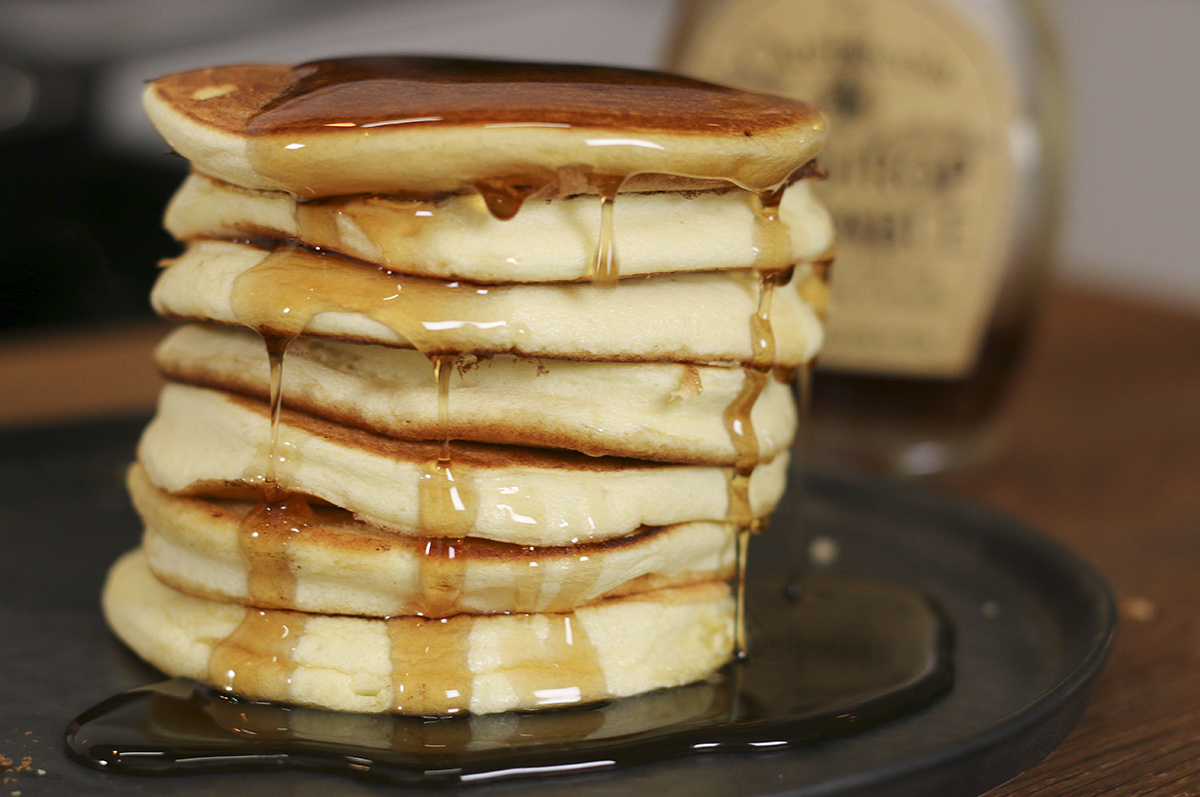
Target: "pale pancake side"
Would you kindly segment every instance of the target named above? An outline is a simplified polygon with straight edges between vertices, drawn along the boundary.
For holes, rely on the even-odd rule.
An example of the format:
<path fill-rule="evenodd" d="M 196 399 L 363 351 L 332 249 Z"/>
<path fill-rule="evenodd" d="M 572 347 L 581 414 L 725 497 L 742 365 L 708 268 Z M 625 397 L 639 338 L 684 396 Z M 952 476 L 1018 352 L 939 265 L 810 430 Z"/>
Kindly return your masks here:
<path fill-rule="evenodd" d="M 164 316 L 245 325 L 287 336 L 298 333 L 396 346 L 414 346 L 426 353 L 454 352 L 495 353 L 580 360 L 721 363 L 750 362 L 755 355 L 750 321 L 757 311 L 761 285 L 752 272 L 742 271 L 658 275 L 625 279 L 612 289 L 585 283 L 519 284 L 486 287 L 388 274 L 372 266 L 332 255 L 290 249 L 278 256 L 246 244 L 203 240 L 192 245 L 161 274 L 151 296 L 155 309 Z M 796 280 L 775 290 L 768 311 L 774 339 L 774 363 L 793 367 L 814 357 L 823 339 L 822 322 L 802 298 Z"/>
<path fill-rule="evenodd" d="M 289 410 L 281 417 L 276 481 L 283 489 L 313 496 L 347 510 L 367 523 L 416 537 L 480 537 L 510 544 L 556 547 L 623 537 L 645 526 L 664 526 L 695 521 L 723 521 L 728 517 L 730 468 L 663 464 L 613 458 L 591 458 L 572 452 L 460 443 L 452 445 L 453 474 L 464 508 L 449 526 L 431 526 L 421 500 L 423 476 L 438 458 L 439 444 L 402 441 L 346 428 Z M 256 498 L 267 471 L 270 427 L 267 404 L 217 391 L 169 383 L 161 394 L 158 412 L 142 436 L 138 455 L 153 483 L 169 492 Z M 756 468 L 748 486 L 751 511 L 756 517 L 770 513 L 785 488 L 788 458 L 785 453 Z"/>
<path fill-rule="evenodd" d="M 493 217 L 478 194 L 423 201 L 376 195 L 363 195 L 300 203 L 283 192 L 253 191 L 192 173 L 169 203 L 165 227 L 177 238 L 189 241 L 204 238 L 253 239 L 290 239 L 380 265 L 397 272 L 488 283 L 587 280 L 594 265 L 597 234 L 601 227 L 600 204 L 595 197 L 579 196 L 551 201 L 528 201 L 514 218 L 502 221 Z M 613 206 L 613 225 L 621 275 L 740 269 L 759 263 L 766 231 L 751 195 L 738 191 L 619 194 Z M 781 259 L 790 264 L 826 256 L 832 245 L 833 230 L 830 216 L 812 196 L 807 180 L 789 186 L 778 209 L 789 241 Z"/>
<path fill-rule="evenodd" d="M 588 703 L 696 681 L 714 672 L 731 657 L 734 603 L 724 583 L 691 586 L 610 600 L 566 614 L 459 616 L 440 621 L 415 618 L 374 619 L 259 610 L 190 596 L 165 586 L 153 576 L 140 549 L 120 558 L 110 572 L 102 598 L 104 613 L 113 631 L 142 658 L 169 675 L 188 677 L 223 688 L 231 679 L 234 693 L 250 698 L 353 712 L 431 714 L 443 710 L 445 695 L 430 694 L 438 686 L 469 696 L 467 711 L 482 713 Z M 228 648 L 236 641 L 235 659 L 240 669 L 233 675 L 210 672 L 214 649 Z M 289 629 L 286 652 L 261 635 L 241 633 L 238 640 L 230 636 L 254 625 Z M 431 658 L 417 654 L 420 650 L 445 644 L 447 635 L 455 642 L 448 654 Z M 411 668 L 398 673 L 398 663 Z"/>
<path fill-rule="evenodd" d="M 737 455 L 723 419 L 724 411 L 737 399 L 748 377 L 744 369 L 667 363 L 597 363 L 465 354 L 454 361 L 448 387 L 448 416 L 444 426 L 439 416 L 437 380 L 430 359 L 412 350 L 299 337 L 288 346 L 283 373 L 283 397 L 288 406 L 338 423 L 394 437 L 429 440 L 447 435 L 454 440 L 569 449 L 595 456 L 616 456 L 691 464 L 733 465 Z M 267 400 L 270 376 L 265 346 L 259 335 L 242 327 L 192 324 L 177 329 L 157 348 L 156 359 L 162 371 L 173 380 L 239 393 Z M 797 425 L 790 385 L 769 378 L 749 415 L 762 457 L 771 458 L 789 448 Z"/>
<path fill-rule="evenodd" d="M 421 540 L 395 534 L 355 521 L 345 511 L 315 506 L 317 522 L 288 535 L 285 545 L 272 545 L 270 568 L 286 570 L 290 588 L 282 594 L 255 593 L 249 579 L 256 560 L 246 552 L 256 544 L 261 530 L 246 518 L 254 505 L 248 502 L 171 495 L 153 486 L 137 464 L 128 475 L 129 490 L 145 528 L 143 544 L 150 566 L 159 580 L 179 590 L 200 597 L 267 608 L 366 616 L 485 614 L 567 611 L 605 598 L 675 586 L 728 579 L 734 574 L 735 531 L 729 523 L 693 523 L 654 529 L 604 543 L 555 548 L 527 548 L 469 538 L 455 543 L 453 562 Z M 434 585 L 454 593 L 449 598 L 432 601 L 426 593 Z"/>

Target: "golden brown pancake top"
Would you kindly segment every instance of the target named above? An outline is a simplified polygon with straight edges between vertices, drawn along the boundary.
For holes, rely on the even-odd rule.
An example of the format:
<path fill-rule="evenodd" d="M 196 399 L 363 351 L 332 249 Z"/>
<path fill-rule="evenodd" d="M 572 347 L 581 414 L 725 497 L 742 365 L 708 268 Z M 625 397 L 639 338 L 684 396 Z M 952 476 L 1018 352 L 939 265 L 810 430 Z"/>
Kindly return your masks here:
<path fill-rule="evenodd" d="M 376 192 L 428 196 L 467 188 L 511 195 L 510 199 L 596 190 L 609 194 L 632 175 L 660 174 L 686 178 L 687 187 L 715 179 L 756 191 L 776 191 L 817 154 L 826 131 L 822 113 L 805 103 L 656 72 L 608 67 L 403 56 L 377 56 L 325 60 L 302 65 L 248 64 L 205 69 L 162 77 L 149 85 L 146 109 L 164 137 L 202 173 L 249 188 L 282 189 L 304 198 Z"/>
<path fill-rule="evenodd" d="M 752 137 L 768 130 L 813 124 L 820 114 L 804 102 L 735 89 L 659 72 L 609 67 L 406 56 L 378 56 L 323 60 L 292 67 L 277 65 L 245 65 L 202 70 L 163 77 L 154 84 L 180 107 L 185 107 L 199 119 L 254 136 L 297 132 L 335 134 L 349 128 L 411 124 L 434 125 L 494 124 L 574 126 L 638 132 L 664 131 Z M 192 93 L 214 85 L 214 80 L 248 90 L 196 103 Z"/>

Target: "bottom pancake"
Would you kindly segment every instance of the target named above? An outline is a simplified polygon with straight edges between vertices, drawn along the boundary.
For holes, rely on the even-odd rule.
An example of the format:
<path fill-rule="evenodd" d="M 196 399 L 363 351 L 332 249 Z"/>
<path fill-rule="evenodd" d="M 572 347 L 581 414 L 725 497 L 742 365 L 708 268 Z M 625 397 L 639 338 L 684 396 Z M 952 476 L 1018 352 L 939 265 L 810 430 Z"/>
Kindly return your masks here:
<path fill-rule="evenodd" d="M 165 586 L 153 576 L 140 549 L 120 558 L 110 572 L 103 596 L 104 612 L 114 632 L 148 662 L 170 675 L 189 677 L 248 698 L 352 712 L 427 715 L 494 712 L 579 705 L 698 681 L 731 659 L 735 607 L 727 585 L 718 581 L 607 600 L 566 614 L 462 615 L 440 620 L 405 617 L 377 619 L 255 609 L 193 597 Z"/>

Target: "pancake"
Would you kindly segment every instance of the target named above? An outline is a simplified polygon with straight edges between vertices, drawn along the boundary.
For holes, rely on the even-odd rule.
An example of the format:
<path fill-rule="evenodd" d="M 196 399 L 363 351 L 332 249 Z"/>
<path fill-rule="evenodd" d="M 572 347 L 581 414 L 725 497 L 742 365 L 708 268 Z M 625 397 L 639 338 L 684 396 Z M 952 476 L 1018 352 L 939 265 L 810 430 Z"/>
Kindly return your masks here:
<path fill-rule="evenodd" d="M 599 203 L 589 196 L 526 203 L 513 219 L 496 220 L 478 194 L 449 196 L 433 202 L 369 194 L 300 203 L 284 192 L 254 191 L 193 174 L 185 181 L 168 206 L 164 224 L 176 238 L 187 241 L 205 238 L 296 240 L 308 246 L 340 253 L 402 273 L 481 282 L 549 282 L 588 279 L 595 260 L 596 233 L 601 224 Z M 764 224 L 753 196 L 739 190 L 622 194 L 613 209 L 622 276 L 744 268 L 763 257 Z M 791 265 L 825 256 L 832 243 L 832 221 L 802 181 L 787 188 L 779 209 L 788 236 L 783 261 Z"/>
<path fill-rule="evenodd" d="M 629 459 L 592 458 L 574 452 L 462 443 L 453 443 L 452 480 L 464 510 L 438 516 L 431 524 L 430 495 L 422 490 L 438 457 L 439 445 L 386 438 L 287 410 L 281 414 L 275 483 L 284 490 L 311 496 L 348 511 L 364 522 L 413 537 L 479 537 L 509 544 L 554 547 L 622 538 L 644 527 L 703 521 L 725 521 L 730 514 L 730 468 L 661 464 Z M 266 403 L 207 389 L 169 383 L 161 394 L 158 411 L 139 442 L 139 459 L 154 484 L 172 493 L 260 499 L 268 466 L 269 414 Z M 773 510 L 784 489 L 789 458 L 784 454 L 755 468 L 748 485 L 750 512 L 758 518 Z"/>
<path fill-rule="evenodd" d="M 426 354 L 472 352 L 595 361 L 647 362 L 740 363 L 755 360 L 751 320 L 759 310 L 760 279 L 748 271 L 709 272 L 623 279 L 617 290 L 601 290 L 588 283 L 521 284 L 486 286 L 395 275 L 369 265 L 330 254 L 286 247 L 271 252 L 241 243 L 203 240 L 192 245 L 161 274 L 152 292 L 153 307 L 164 316 L 245 325 L 287 338 L 303 332 L 309 335 L 416 348 Z M 812 308 L 801 299 L 797 280 L 773 290 L 768 313 L 774 341 L 771 364 L 796 366 L 814 357 L 822 341 L 822 325 Z"/>
<path fill-rule="evenodd" d="M 666 74 L 616 68 L 455 60 L 423 57 L 346 58 L 303 65 L 255 64 L 211 68 L 152 80 L 143 96 L 147 114 L 169 144 L 204 174 L 248 188 L 286 191 L 305 198 L 372 193 L 438 195 L 475 186 L 517 196 L 532 194 L 561 181 L 564 167 L 578 174 L 619 180 L 635 174 L 663 174 L 729 182 L 754 191 L 776 190 L 815 155 L 824 139 L 826 124 L 820 112 L 805 103 L 723 87 Z"/>
<path fill-rule="evenodd" d="M 568 449 L 594 456 L 617 456 L 676 463 L 732 465 L 738 457 L 723 417 L 749 378 L 742 369 L 667 363 L 592 363 L 567 360 L 468 355 L 456 359 L 448 384 L 448 416 L 439 418 L 438 383 L 428 358 L 412 350 L 300 337 L 288 347 L 282 389 L 289 407 L 345 425 L 392 437 L 439 441 L 445 434 L 455 440 Z M 258 333 L 239 327 L 191 324 L 174 331 L 155 351 L 160 369 L 173 380 L 267 399 L 270 375 L 264 344 Z M 749 416 L 761 456 L 769 459 L 788 449 L 795 431 L 796 413 L 789 384 L 768 378 Z"/>
<path fill-rule="evenodd" d="M 353 712 L 388 712 L 421 715 L 492 712 L 585 704 L 700 680 L 720 667 L 731 654 L 734 603 L 725 584 L 713 583 L 663 590 L 605 601 L 567 614 L 461 615 L 442 620 L 403 617 L 387 620 L 254 609 L 190 596 L 161 584 L 151 573 L 144 554 L 138 549 L 121 558 L 111 569 L 102 598 L 104 613 L 115 633 L 146 661 L 169 675 L 192 678 L 246 697 Z"/>
<path fill-rule="evenodd" d="M 694 523 L 651 529 L 609 543 L 553 548 L 532 548 L 498 544 L 472 538 L 455 541 L 449 547 L 384 531 L 353 520 L 345 510 L 314 506 L 303 534 L 287 530 L 272 537 L 269 530 L 247 520 L 255 508 L 252 502 L 174 496 L 153 486 L 139 465 L 129 470 L 129 490 L 146 530 L 143 543 L 152 572 L 165 584 L 194 596 L 260 607 L 322 613 L 383 617 L 405 615 L 440 617 L 462 613 L 485 614 L 567 611 L 605 598 L 703 582 L 725 580 L 732 576 L 736 548 L 732 523 Z"/>

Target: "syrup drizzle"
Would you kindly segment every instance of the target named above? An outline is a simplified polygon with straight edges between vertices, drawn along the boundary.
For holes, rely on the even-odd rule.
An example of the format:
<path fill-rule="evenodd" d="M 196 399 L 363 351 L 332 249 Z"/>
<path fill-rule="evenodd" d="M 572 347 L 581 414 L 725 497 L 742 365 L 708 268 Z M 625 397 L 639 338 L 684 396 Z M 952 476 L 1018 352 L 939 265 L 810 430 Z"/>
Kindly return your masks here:
<path fill-rule="evenodd" d="M 274 495 L 259 502 L 241 521 L 238 538 L 240 549 L 245 566 L 247 604 L 251 606 L 286 609 L 294 607 L 297 582 L 289 548 L 294 536 L 315 525 L 317 520 L 307 501 L 301 496 L 274 488 Z"/>
<path fill-rule="evenodd" d="M 523 706 L 556 707 L 581 704 L 590 695 L 607 694 L 607 684 L 595 649 L 577 615 L 570 612 L 563 614 L 544 613 L 525 617 L 523 623 L 513 623 L 495 643 L 499 646 L 492 654 L 513 662 L 545 662 L 545 667 L 524 669 L 517 666 L 503 675 L 516 703 Z M 411 706 L 422 705 L 421 713 L 448 716 L 469 712 L 474 678 L 470 664 L 472 616 L 466 614 L 445 618 L 394 618 L 388 621 L 392 669 L 392 711 L 413 713 Z"/>
<path fill-rule="evenodd" d="M 295 647 L 303 633 L 305 621 L 304 616 L 263 607 L 288 608 L 294 604 L 296 584 L 289 548 L 293 535 L 300 533 L 316 520 L 305 498 L 281 489 L 277 480 L 277 463 L 281 460 L 279 431 L 283 404 L 283 381 L 286 352 L 295 337 L 262 334 L 269 361 L 269 392 L 270 422 L 262 498 L 245 516 L 239 526 L 238 541 L 246 572 L 246 609 L 242 620 L 232 633 L 214 644 L 208 662 L 208 678 L 219 690 L 251 697 L 288 693 L 296 664 L 293 659 Z"/>
<path fill-rule="evenodd" d="M 263 334 L 269 361 L 270 385 L 269 389 L 270 425 L 261 500 L 246 514 L 240 524 L 238 540 L 246 571 L 246 599 L 249 606 L 287 609 L 293 605 L 297 578 L 292 569 L 289 548 L 292 537 L 316 522 L 307 500 L 280 487 L 277 478 L 278 466 L 281 460 L 280 421 L 283 404 L 283 377 L 286 352 L 293 339 Z"/>
<path fill-rule="evenodd" d="M 271 695 L 288 694 L 297 665 L 293 657 L 299 639 L 303 636 L 306 619 L 302 614 L 266 609 L 247 608 L 244 617 L 232 633 L 214 646 L 208 662 L 208 680 L 217 690 L 253 699 Z"/>
<path fill-rule="evenodd" d="M 269 394 L 270 418 L 269 443 L 264 481 L 268 499 L 277 487 L 277 463 L 280 457 L 279 444 L 279 432 L 283 401 L 283 384 L 284 362 L 287 350 L 295 335 L 285 338 L 264 333 L 263 340 L 267 351 L 269 363 Z"/>
<path fill-rule="evenodd" d="M 295 225 L 297 232 L 296 241 L 316 249 L 340 252 L 347 248 L 346 236 L 356 234 L 364 238 L 377 254 L 376 261 L 385 268 L 401 268 L 403 262 L 394 262 L 387 257 L 390 251 L 407 251 L 402 242 L 419 238 L 425 234 L 427 224 L 438 210 L 434 203 L 388 196 L 350 196 L 298 201 L 294 204 Z"/>
<path fill-rule="evenodd" d="M 458 358 L 456 355 L 436 355 L 432 359 L 434 378 L 437 388 L 438 423 L 440 432 L 441 446 L 439 457 L 439 462 L 445 462 L 449 467 L 450 459 L 450 443 L 451 439 L 450 412 L 450 379 Z"/>
<path fill-rule="evenodd" d="M 544 611 L 561 612 L 579 605 L 585 597 L 590 595 L 604 573 L 602 565 L 584 549 L 556 562 L 546 558 L 531 559 L 530 567 L 542 570 L 542 579 L 530 580 L 524 588 L 519 588 L 513 598 L 528 601 L 517 605 L 545 605 Z M 544 586 L 554 577 L 559 579 L 557 590 L 547 601 L 543 599 Z M 536 549 L 530 548 L 530 554 L 534 553 Z M 548 572 L 555 567 L 555 573 Z"/>
<path fill-rule="evenodd" d="M 381 323 L 427 356 L 473 350 L 472 330 L 507 326 L 507 319 L 492 316 L 485 298 L 494 289 L 470 283 L 411 276 L 286 242 L 269 252 L 262 261 L 238 276 L 234 283 L 235 311 L 242 323 L 266 333 L 290 338 L 300 334 L 318 314 L 329 312 L 356 312 Z"/>
<path fill-rule="evenodd" d="M 483 200 L 488 211 L 496 220 L 505 221 L 514 218 L 527 200 L 543 192 L 557 181 L 557 174 L 546 173 L 520 183 L 495 179 L 476 181 L 473 186 Z"/>
<path fill-rule="evenodd" d="M 766 383 L 767 372 L 746 365 L 743 369 L 743 383 L 738 395 L 726 408 L 724 416 L 727 431 L 735 449 L 735 464 L 727 470 L 730 487 L 730 498 L 726 518 L 740 526 L 748 524 L 753 517 L 749 492 L 750 479 L 759 462 L 759 447 L 756 433 L 750 417 L 753 408 Z"/>
<path fill-rule="evenodd" d="M 539 615 L 537 625 L 520 626 L 521 633 L 507 633 L 501 643 L 506 658 L 528 656 L 529 660 L 547 662 L 548 666 L 537 671 L 528 670 L 509 673 L 508 681 L 520 704 L 543 708 L 583 704 L 586 695 L 607 694 L 608 688 L 595 648 L 578 616 L 573 613 Z"/>
<path fill-rule="evenodd" d="M 477 502 L 471 500 L 469 509 L 465 491 L 456 483 L 451 455 L 450 396 L 450 380 L 457 359 L 457 355 L 436 355 L 431 358 L 437 395 L 439 438 L 441 443 L 437 459 L 424 464 L 419 487 L 419 525 L 422 530 L 439 533 L 419 539 L 418 548 L 420 553 L 414 614 L 424 617 L 444 618 L 457 612 L 466 571 L 461 556 L 465 538 L 472 530 Z"/>
<path fill-rule="evenodd" d="M 613 221 L 615 200 L 625 177 L 592 176 L 589 183 L 599 193 L 600 213 L 600 229 L 597 239 L 596 256 L 589 273 L 592 283 L 603 288 L 616 286 L 619 276 L 613 229 Z"/>
<path fill-rule="evenodd" d="M 749 658 L 749 645 L 746 624 L 746 579 L 750 541 L 753 534 L 761 530 L 760 521 L 752 520 L 747 523 L 739 526 L 736 541 L 735 605 L 734 648 L 735 661 L 744 662 Z"/>
<path fill-rule="evenodd" d="M 438 422 L 440 445 L 436 458 L 424 464 L 419 487 L 419 521 L 421 529 L 439 530 L 438 537 L 464 537 L 471 531 L 475 517 L 473 510 L 478 505 L 455 480 L 450 444 L 451 438 L 449 405 L 450 379 L 457 357 L 453 355 L 434 355 L 431 359 L 437 392 Z"/>
<path fill-rule="evenodd" d="M 742 389 L 724 412 L 725 425 L 735 452 L 734 465 L 727 472 L 728 506 L 726 519 L 737 528 L 737 555 L 736 559 L 734 657 L 741 662 L 749 656 L 745 620 L 745 576 L 751 536 L 764 530 L 763 520 L 754 515 L 750 493 L 751 478 L 760 460 L 760 448 L 751 415 L 775 362 L 775 339 L 769 315 L 776 284 L 786 282 L 791 274 L 787 259 L 790 248 L 786 227 L 782 224 L 779 212 L 783 192 L 782 188 L 750 194 L 756 221 L 755 260 L 754 272 L 757 278 L 758 298 L 755 311 L 749 320 L 751 339 L 751 357 L 742 369 L 744 375 Z"/>
<path fill-rule="evenodd" d="M 407 706 L 422 705 L 433 708 L 428 713 L 448 716 L 466 712 L 470 706 L 472 680 L 468 658 L 471 621 L 467 615 L 458 617 L 431 619 L 407 617 L 393 618 L 387 623 L 390 648 L 393 711 L 404 712 Z"/>

